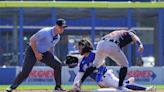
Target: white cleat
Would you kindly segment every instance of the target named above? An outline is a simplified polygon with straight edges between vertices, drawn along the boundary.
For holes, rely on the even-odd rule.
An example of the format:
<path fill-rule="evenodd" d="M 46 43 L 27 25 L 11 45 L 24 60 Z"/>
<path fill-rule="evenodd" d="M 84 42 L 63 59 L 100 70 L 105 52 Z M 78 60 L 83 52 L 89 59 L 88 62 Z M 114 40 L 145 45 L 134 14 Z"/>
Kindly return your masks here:
<path fill-rule="evenodd" d="M 152 92 L 156 92 L 156 88 L 153 86 L 149 86 L 151 87 L 147 87 L 146 90 L 147 91 Z"/>
<path fill-rule="evenodd" d="M 135 78 L 133 77 L 129 77 L 131 78 L 128 78 L 129 83 L 134 83 L 135 82 Z"/>

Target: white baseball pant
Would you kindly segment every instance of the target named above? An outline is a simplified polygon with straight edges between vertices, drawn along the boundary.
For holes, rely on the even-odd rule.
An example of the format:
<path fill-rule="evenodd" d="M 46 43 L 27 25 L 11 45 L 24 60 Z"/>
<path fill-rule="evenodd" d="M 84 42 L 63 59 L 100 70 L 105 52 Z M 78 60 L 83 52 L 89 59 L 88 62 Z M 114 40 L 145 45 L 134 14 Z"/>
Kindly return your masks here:
<path fill-rule="evenodd" d="M 112 70 L 107 70 L 107 71 L 102 77 L 101 81 L 99 82 L 98 83 L 99 86 L 104 88 L 115 87 L 113 88 L 118 88 L 119 79 L 114 75 Z"/>
<path fill-rule="evenodd" d="M 125 55 L 118 45 L 116 43 L 108 41 L 109 40 L 100 40 L 98 43 L 96 50 L 96 54 L 95 58 L 93 62 L 93 65 L 97 67 L 98 68 L 105 63 L 105 59 L 106 57 L 110 57 L 114 62 L 116 62 L 117 65 L 125 67 L 128 67 L 128 61 Z"/>

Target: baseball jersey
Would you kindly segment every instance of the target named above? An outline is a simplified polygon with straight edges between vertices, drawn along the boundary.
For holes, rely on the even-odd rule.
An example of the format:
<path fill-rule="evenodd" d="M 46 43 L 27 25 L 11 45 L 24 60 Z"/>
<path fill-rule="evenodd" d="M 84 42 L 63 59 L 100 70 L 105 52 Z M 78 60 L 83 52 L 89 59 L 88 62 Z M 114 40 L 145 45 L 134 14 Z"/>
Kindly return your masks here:
<path fill-rule="evenodd" d="M 44 28 L 40 30 L 35 34 L 34 33 L 34 38 L 36 41 L 36 47 L 39 52 L 43 53 L 49 50 L 49 48 L 54 46 L 58 43 L 60 39 L 60 35 L 59 34 L 55 36 L 54 27 L 47 27 L 45 28 Z"/>
<path fill-rule="evenodd" d="M 87 57 L 83 57 L 80 63 L 79 68 L 79 72 L 85 72 L 87 68 L 89 68 L 92 64 L 95 57 L 95 53 L 93 52 L 91 52 Z"/>
<path fill-rule="evenodd" d="M 120 47 L 121 48 L 125 46 L 133 41 L 132 37 L 133 33 L 126 30 L 121 30 L 117 31 L 114 31 L 108 34 L 104 37 L 102 38 L 107 38 L 112 39 L 118 42 L 118 43 Z"/>

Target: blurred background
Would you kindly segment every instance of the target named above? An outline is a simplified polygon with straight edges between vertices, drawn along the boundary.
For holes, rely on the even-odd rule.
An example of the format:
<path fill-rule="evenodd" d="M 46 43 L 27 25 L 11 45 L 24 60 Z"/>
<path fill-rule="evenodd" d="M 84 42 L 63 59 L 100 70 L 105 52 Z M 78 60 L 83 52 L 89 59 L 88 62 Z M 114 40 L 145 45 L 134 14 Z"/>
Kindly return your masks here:
<path fill-rule="evenodd" d="M 54 25 L 57 18 L 64 18 L 67 22 L 68 27 L 62 35 L 60 40 L 58 44 L 55 48 L 55 54 L 59 57 L 61 61 L 65 61 L 64 60 L 67 54 L 77 54 L 76 43 L 82 38 L 87 38 L 91 40 L 95 48 L 97 44 L 101 37 L 110 32 L 114 30 L 131 28 L 135 29 L 137 34 L 141 39 L 144 45 L 144 51 L 142 57 L 142 63 L 140 62 L 139 57 L 137 50 L 137 45 L 130 45 L 124 48 L 123 49 L 129 61 L 130 66 L 138 66 L 151 67 L 158 66 L 162 67 L 164 64 L 163 58 L 164 56 L 164 44 L 163 46 L 164 38 L 163 34 L 164 28 L 164 8 L 105 8 L 49 8 L 31 8 L 33 7 L 25 8 L 18 8 L 0 7 L 0 67 L 17 66 L 22 66 L 23 62 L 24 50 L 26 45 L 29 41 L 30 36 L 31 36 L 42 28 Z M 156 2 L 160 2 L 164 1 L 164 0 L 54 0 L 57 1 L 95 1 L 118 2 L 151 2 L 149 3 Z M 106 64 L 110 66 L 116 66 L 116 64 L 108 57 Z M 3 1 L 34 1 L 32 0 L 0 0 Z M 43 66 L 45 65 L 37 62 L 36 66 Z M 37 1 L 53 1 L 51 0 L 34 0 Z"/>

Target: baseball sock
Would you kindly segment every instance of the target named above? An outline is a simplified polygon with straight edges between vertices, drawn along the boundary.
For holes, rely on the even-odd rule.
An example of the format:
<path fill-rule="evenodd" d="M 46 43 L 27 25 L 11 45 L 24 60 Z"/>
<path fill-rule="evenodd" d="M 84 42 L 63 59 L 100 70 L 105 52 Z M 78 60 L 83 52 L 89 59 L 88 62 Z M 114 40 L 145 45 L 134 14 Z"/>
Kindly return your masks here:
<path fill-rule="evenodd" d="M 127 72 L 127 67 L 122 67 L 121 69 L 120 67 L 119 78 L 119 87 L 123 85 L 123 82 L 126 76 Z"/>

